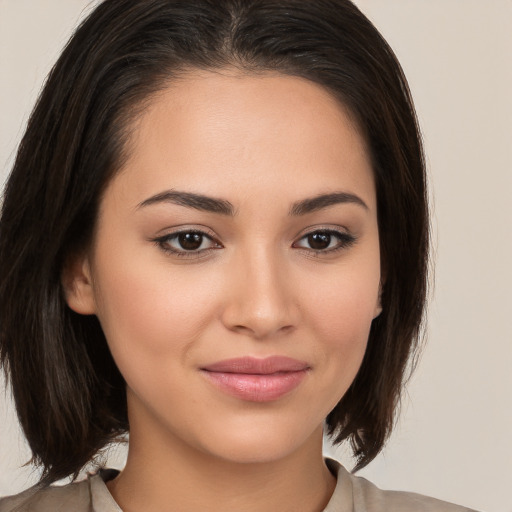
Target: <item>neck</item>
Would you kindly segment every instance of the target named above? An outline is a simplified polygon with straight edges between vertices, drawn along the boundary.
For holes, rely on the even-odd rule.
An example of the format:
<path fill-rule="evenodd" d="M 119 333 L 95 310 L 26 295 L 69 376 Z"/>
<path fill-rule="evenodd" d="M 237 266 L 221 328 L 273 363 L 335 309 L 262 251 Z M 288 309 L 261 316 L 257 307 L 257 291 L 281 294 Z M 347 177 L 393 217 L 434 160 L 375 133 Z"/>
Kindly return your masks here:
<path fill-rule="evenodd" d="M 270 512 L 288 510 L 298 510 L 310 512 L 319 512 L 324 509 L 334 490 L 335 480 L 325 465 L 322 455 L 322 428 L 318 428 L 309 439 L 294 452 L 276 460 L 253 463 L 249 462 L 240 463 L 217 457 L 197 450 L 183 442 L 168 437 L 164 444 L 161 439 L 145 430 L 142 436 L 132 424 L 130 435 L 130 447 L 126 467 L 117 478 L 107 484 L 112 495 L 124 512 L 147 511 L 171 511 L 190 512 L 200 510 L 231 512 L 235 511 L 254 512 L 263 510 Z"/>

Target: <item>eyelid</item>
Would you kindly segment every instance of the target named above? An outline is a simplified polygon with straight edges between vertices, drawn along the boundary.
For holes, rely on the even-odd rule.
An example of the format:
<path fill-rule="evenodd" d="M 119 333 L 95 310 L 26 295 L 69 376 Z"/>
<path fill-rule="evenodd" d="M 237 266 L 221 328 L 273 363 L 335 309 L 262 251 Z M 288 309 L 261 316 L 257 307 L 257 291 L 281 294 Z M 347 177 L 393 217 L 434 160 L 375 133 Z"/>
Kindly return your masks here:
<path fill-rule="evenodd" d="M 160 249 L 166 253 L 179 258 L 199 259 L 205 256 L 213 250 L 221 249 L 223 246 L 215 234 L 205 227 L 196 227 L 180 226 L 179 228 L 168 231 L 151 239 Z M 215 246 L 197 250 L 181 250 L 173 248 L 169 245 L 169 241 L 177 238 L 181 234 L 198 234 L 210 240 Z"/>
<path fill-rule="evenodd" d="M 210 252 L 224 247 L 215 234 L 208 228 L 204 226 L 179 226 L 179 228 L 175 228 L 151 239 L 160 249 L 166 253 L 179 258 L 199 259 L 207 256 Z M 320 256 L 332 254 L 342 250 L 346 250 L 357 241 L 357 237 L 345 228 L 330 226 L 314 226 L 308 228 L 296 237 L 291 247 L 307 252 L 309 255 Z M 177 249 L 170 246 L 169 241 L 174 240 L 182 233 L 198 234 L 210 240 L 214 246 L 195 250 Z M 333 247 L 322 249 L 316 249 L 312 247 L 304 247 L 297 244 L 315 233 L 321 233 L 336 237 L 339 242 Z"/>
<path fill-rule="evenodd" d="M 327 226 L 315 226 L 300 234 L 292 245 L 292 247 L 303 250 L 318 256 L 331 254 L 341 250 L 347 249 L 355 243 L 357 242 L 357 237 L 348 230 L 339 227 Z M 335 247 L 323 249 L 318 249 L 296 246 L 297 243 L 316 233 L 322 233 L 332 235 L 338 238 L 339 242 Z"/>
<path fill-rule="evenodd" d="M 200 233 L 213 239 L 217 239 L 218 235 L 210 228 L 204 225 L 198 224 L 179 224 L 181 225 L 170 226 L 159 230 L 156 234 L 154 238 L 170 237 L 174 235 L 178 235 L 181 233 Z"/>

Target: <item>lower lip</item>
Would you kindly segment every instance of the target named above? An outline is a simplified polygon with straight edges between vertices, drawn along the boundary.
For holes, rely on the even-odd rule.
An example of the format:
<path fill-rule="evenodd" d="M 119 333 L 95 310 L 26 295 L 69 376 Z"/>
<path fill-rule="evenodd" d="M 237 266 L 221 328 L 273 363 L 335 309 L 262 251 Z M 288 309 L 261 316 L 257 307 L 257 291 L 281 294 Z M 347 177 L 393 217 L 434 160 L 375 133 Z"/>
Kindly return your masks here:
<path fill-rule="evenodd" d="M 230 395 L 243 400 L 255 402 L 265 402 L 277 400 L 298 387 L 306 375 L 306 370 L 268 374 L 249 374 L 203 371 L 206 377 L 217 387 L 222 391 Z"/>

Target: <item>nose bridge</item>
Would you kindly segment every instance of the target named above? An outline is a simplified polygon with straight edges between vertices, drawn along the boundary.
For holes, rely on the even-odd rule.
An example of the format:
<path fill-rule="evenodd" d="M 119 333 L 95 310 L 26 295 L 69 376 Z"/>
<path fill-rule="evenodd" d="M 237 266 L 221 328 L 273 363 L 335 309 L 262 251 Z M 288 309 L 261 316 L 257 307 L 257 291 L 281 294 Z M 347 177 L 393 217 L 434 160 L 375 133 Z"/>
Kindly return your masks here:
<path fill-rule="evenodd" d="M 252 243 L 239 252 L 234 259 L 232 271 L 232 281 L 233 291 L 230 302 L 226 307 L 224 314 L 224 321 L 229 328 L 245 332 L 256 338 L 262 338 L 293 327 L 296 320 L 293 313 L 294 305 L 294 299 L 291 287 L 286 278 L 287 272 L 287 261 L 275 244 L 260 241 L 260 243 Z"/>

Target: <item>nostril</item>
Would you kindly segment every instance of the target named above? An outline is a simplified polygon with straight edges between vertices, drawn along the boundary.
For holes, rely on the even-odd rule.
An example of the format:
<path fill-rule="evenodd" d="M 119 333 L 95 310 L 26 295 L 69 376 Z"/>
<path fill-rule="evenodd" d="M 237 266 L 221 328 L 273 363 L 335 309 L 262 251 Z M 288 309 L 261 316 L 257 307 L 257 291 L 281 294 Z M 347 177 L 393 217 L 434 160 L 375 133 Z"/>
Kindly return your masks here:
<path fill-rule="evenodd" d="M 288 324 L 289 325 L 277 326 L 268 324 L 264 325 L 260 324 L 244 325 L 240 324 L 234 325 L 229 329 L 236 332 L 241 334 L 245 334 L 252 337 L 256 339 L 261 339 L 273 336 L 287 334 L 293 331 L 296 328 L 292 325 Z"/>
<path fill-rule="evenodd" d="M 230 294 L 222 305 L 220 316 L 221 321 L 227 329 L 259 339 L 277 335 L 283 335 L 292 331 L 299 320 L 300 316 L 296 296 L 290 292 L 289 285 L 279 281 L 276 271 L 272 272 L 264 272 L 260 267 L 257 272 L 249 273 L 241 280 L 241 274 L 236 272 L 237 279 L 233 284 Z M 241 269 L 248 270 L 246 264 Z"/>

